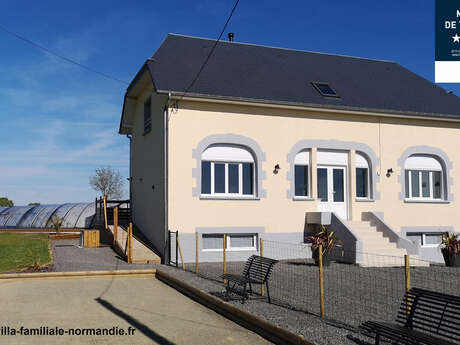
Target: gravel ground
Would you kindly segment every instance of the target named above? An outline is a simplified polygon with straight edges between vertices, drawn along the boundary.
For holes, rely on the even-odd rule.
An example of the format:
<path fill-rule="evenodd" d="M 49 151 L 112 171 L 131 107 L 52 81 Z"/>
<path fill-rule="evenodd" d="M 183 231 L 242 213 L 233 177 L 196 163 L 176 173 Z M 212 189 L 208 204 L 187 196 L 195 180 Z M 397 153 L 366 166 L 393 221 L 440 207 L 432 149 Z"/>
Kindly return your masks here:
<path fill-rule="evenodd" d="M 357 327 L 366 320 L 381 320 L 391 321 L 395 318 L 405 291 L 405 267 L 391 267 L 367 268 L 348 264 L 332 263 L 324 271 L 325 307 L 326 321 L 319 319 L 319 288 L 318 267 L 310 260 L 284 260 L 275 265 L 270 281 L 270 292 L 274 305 L 267 304 L 266 300 L 255 297 L 243 305 L 238 301 L 230 301 L 235 305 L 264 318 L 296 333 L 303 334 L 306 338 L 319 345 L 328 344 L 362 344 L 373 343 L 368 338 L 359 334 Z M 435 265 L 428 267 L 411 267 L 411 286 L 419 287 L 451 294 L 458 295 L 460 290 L 460 269 Z M 160 266 L 169 272 L 203 290 L 222 298 L 223 284 L 219 276 L 222 272 L 222 263 L 199 263 L 200 276 L 167 266 Z M 228 262 L 227 272 L 241 274 L 244 262 Z M 194 265 L 186 265 L 189 271 L 194 271 Z M 381 258 L 387 260 L 391 258 Z"/>
<path fill-rule="evenodd" d="M 244 310 L 254 314 L 294 333 L 301 334 L 308 340 L 318 345 L 364 345 L 373 344 L 370 338 L 365 337 L 355 330 L 349 327 L 335 323 L 321 320 L 318 316 L 308 313 L 291 309 L 282 304 L 275 302 L 269 305 L 265 298 L 252 297 L 243 304 L 238 300 L 231 298 L 228 302 Z M 202 290 L 221 298 L 225 298 L 223 294 L 225 290 L 222 283 L 201 277 L 189 272 L 169 266 L 162 265 L 158 268 Z"/>
<path fill-rule="evenodd" d="M 151 269 L 159 265 L 145 264 L 129 264 L 119 257 L 118 254 L 109 247 L 89 248 L 80 248 L 79 245 L 80 241 L 76 239 L 74 240 L 54 240 L 51 242 L 54 261 L 52 271 L 58 272 L 77 271 L 115 270 L 138 269 Z"/>
<path fill-rule="evenodd" d="M 355 265 L 332 262 L 324 271 L 325 311 L 327 318 L 356 328 L 366 320 L 394 320 L 405 292 L 405 267 L 360 267 Z M 276 264 L 269 282 L 271 297 L 279 304 L 296 310 L 319 315 L 319 278 L 318 267 L 314 265 L 313 260 L 284 260 Z M 452 268 L 437 266 L 429 267 L 411 267 L 411 286 L 457 295 L 460 290 L 460 268 Z M 221 283 L 219 277 L 222 272 L 222 263 L 199 263 L 200 275 Z M 244 262 L 229 262 L 226 270 L 230 273 L 242 274 Z M 194 270 L 194 265 L 187 265 L 190 271 Z"/>

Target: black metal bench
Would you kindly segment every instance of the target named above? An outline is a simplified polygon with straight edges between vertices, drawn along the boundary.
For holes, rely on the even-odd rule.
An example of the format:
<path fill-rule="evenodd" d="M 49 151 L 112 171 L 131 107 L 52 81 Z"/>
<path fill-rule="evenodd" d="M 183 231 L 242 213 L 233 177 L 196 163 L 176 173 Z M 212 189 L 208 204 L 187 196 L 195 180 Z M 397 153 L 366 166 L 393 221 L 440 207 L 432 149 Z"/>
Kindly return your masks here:
<path fill-rule="evenodd" d="M 387 339 L 397 344 L 438 345 L 445 345 L 460 344 L 460 297 L 418 288 L 412 288 L 406 293 L 397 315 L 395 323 L 387 322 L 368 321 L 362 324 L 361 328 L 375 336 L 375 344 L 378 345 L 381 338 Z"/>
<path fill-rule="evenodd" d="M 242 275 L 229 274 L 225 274 L 220 277 L 226 280 L 226 296 L 228 297 L 230 292 L 236 292 L 236 287 L 239 286 L 243 289 L 242 296 L 242 303 L 249 298 L 248 294 L 253 294 L 252 285 L 263 285 L 265 284 L 267 292 L 268 302 L 271 303 L 268 283 L 273 267 L 278 261 L 273 259 L 255 255 L 252 255 L 246 262 Z M 249 285 L 249 290 L 246 289 Z"/>

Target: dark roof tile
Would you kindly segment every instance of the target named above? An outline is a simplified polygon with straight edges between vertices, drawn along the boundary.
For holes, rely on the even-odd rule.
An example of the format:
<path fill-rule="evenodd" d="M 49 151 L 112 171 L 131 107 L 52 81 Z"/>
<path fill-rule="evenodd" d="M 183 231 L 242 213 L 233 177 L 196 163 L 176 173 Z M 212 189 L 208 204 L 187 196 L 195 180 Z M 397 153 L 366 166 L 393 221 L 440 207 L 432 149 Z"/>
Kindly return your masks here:
<path fill-rule="evenodd" d="M 453 117 L 460 119 L 460 99 L 441 88 L 394 62 L 284 49 L 231 42 L 220 41 L 199 78 L 187 93 L 192 94 L 278 103 L 290 103 L 347 109 L 373 110 L 377 111 Z M 147 64 L 157 90 L 178 93 L 184 92 L 204 62 L 215 41 L 206 39 L 169 34 Z M 341 98 L 323 97 L 310 83 L 315 82 L 327 82 L 338 94 Z"/>

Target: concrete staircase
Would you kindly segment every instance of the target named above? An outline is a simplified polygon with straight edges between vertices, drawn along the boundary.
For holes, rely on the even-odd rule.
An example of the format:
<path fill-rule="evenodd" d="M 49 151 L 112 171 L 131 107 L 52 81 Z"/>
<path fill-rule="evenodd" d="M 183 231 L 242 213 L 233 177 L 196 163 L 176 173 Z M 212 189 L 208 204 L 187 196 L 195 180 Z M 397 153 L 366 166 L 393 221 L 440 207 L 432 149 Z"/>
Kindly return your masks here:
<path fill-rule="evenodd" d="M 367 221 L 345 221 L 345 224 L 359 237 L 362 242 L 361 257 L 361 261 L 360 265 L 364 267 L 393 267 L 404 266 L 404 256 L 407 252 L 406 249 L 401 248 L 397 248 L 396 243 L 390 242 L 388 238 L 384 237 L 382 233 L 377 231 L 377 228 Z M 410 255 L 410 265 L 412 266 L 425 267 L 430 265 L 426 262 L 420 261 L 417 255 Z"/>

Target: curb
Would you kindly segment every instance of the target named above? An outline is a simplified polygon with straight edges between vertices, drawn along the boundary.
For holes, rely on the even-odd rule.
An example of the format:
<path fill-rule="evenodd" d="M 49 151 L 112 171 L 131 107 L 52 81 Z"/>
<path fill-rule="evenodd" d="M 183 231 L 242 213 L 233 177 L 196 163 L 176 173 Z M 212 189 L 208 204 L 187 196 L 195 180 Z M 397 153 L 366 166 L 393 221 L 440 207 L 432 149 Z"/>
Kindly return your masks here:
<path fill-rule="evenodd" d="M 174 288 L 185 295 L 213 310 L 225 317 L 258 334 L 268 340 L 276 344 L 297 345 L 315 345 L 304 338 L 250 313 L 240 309 L 224 301 L 186 283 L 158 269 L 155 275 L 161 281 Z"/>
<path fill-rule="evenodd" d="M 27 229 L 23 228 L 17 228 L 19 229 L 13 228 L 0 228 L 0 233 L 56 233 L 56 230 L 50 229 L 30 228 Z M 62 233 L 79 233 L 85 230 L 86 229 L 63 229 L 58 232 Z"/>
<path fill-rule="evenodd" d="M 55 272 L 33 273 L 22 273 L 4 274 L 0 274 L 0 280 L 7 279 L 22 279 L 45 278 L 50 278 L 73 277 L 83 277 L 122 276 L 139 276 L 152 275 L 156 273 L 156 269 L 145 269 L 141 270 L 120 270 L 116 271 L 112 270 L 98 271 L 86 271 L 64 272 Z"/>

